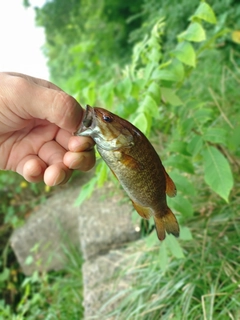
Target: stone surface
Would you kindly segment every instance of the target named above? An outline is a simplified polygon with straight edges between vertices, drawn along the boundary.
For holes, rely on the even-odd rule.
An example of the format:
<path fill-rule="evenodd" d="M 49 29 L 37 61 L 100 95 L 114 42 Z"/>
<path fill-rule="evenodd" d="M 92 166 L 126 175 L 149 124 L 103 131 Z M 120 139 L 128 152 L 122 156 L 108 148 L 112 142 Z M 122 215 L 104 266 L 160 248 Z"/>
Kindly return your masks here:
<path fill-rule="evenodd" d="M 62 269 L 66 263 L 64 249 L 68 244 L 80 246 L 85 259 L 83 267 L 84 295 L 85 319 L 106 319 L 111 320 L 115 318 L 107 315 L 112 311 L 120 300 L 116 299 L 108 304 L 109 299 L 123 289 L 128 288 L 131 283 L 131 276 L 122 273 L 123 269 L 132 263 L 127 257 L 130 249 L 125 247 L 127 243 L 137 240 L 140 235 L 136 230 L 139 226 L 134 224 L 132 220 L 133 207 L 130 202 L 113 183 L 106 183 L 102 188 L 94 190 L 92 196 L 82 204 L 80 208 L 73 205 L 80 191 L 80 186 L 90 179 L 91 174 L 85 174 L 82 179 L 72 182 L 51 197 L 34 212 L 23 227 L 15 230 L 10 240 L 12 246 L 25 274 L 30 275 L 36 270 L 43 271 Z M 33 260 L 30 264 L 25 262 Z M 121 274 L 117 279 L 116 274 Z"/>
<path fill-rule="evenodd" d="M 85 259 L 89 259 L 99 254 L 107 253 L 109 250 L 123 246 L 125 243 L 133 241 L 139 238 L 139 234 L 136 230 L 138 226 L 135 226 L 132 221 L 132 216 L 133 208 L 131 203 L 124 198 L 124 194 L 119 190 L 116 190 L 116 186 L 111 183 L 106 183 L 103 188 L 97 189 L 94 192 L 92 197 L 85 201 L 81 209 L 81 213 L 79 216 L 79 232 L 82 251 Z"/>
<path fill-rule="evenodd" d="M 85 173 L 79 178 L 64 186 L 64 188 L 48 199 L 33 212 L 24 225 L 14 231 L 10 239 L 10 243 L 25 274 L 30 275 L 36 270 L 42 271 L 45 270 L 57 270 L 64 267 L 65 261 L 64 246 L 66 246 L 70 243 L 79 246 L 79 240 L 78 217 L 81 212 L 81 208 L 77 207 L 74 207 L 74 203 L 80 191 L 80 186 L 89 180 L 92 175 L 91 173 Z"/>
<path fill-rule="evenodd" d="M 123 194 L 110 183 L 106 183 L 104 187 L 94 191 L 90 199 L 86 200 L 80 207 L 74 207 L 74 203 L 80 191 L 80 186 L 87 182 L 91 177 L 92 173 L 85 173 L 81 178 L 71 182 L 62 189 L 52 196 L 33 213 L 23 226 L 15 230 L 10 239 L 10 243 L 25 274 L 30 275 L 36 270 L 42 271 L 63 269 L 65 262 L 64 246 L 69 244 L 79 246 L 79 240 L 80 238 L 81 248 L 85 259 L 108 252 L 111 249 L 121 247 L 127 242 L 137 239 L 139 235 L 136 231 L 131 218 L 132 214 L 132 206 L 129 201 L 123 203 Z"/>
<path fill-rule="evenodd" d="M 123 271 L 130 268 L 133 260 L 128 258 L 128 256 L 132 257 L 132 252 L 133 248 L 130 248 L 115 250 L 91 260 L 86 261 L 83 266 L 84 299 L 84 320 L 97 319 L 115 320 L 116 316 L 111 314 L 119 303 L 125 296 L 124 290 L 128 289 L 132 284 L 133 276 L 129 273 Z"/>

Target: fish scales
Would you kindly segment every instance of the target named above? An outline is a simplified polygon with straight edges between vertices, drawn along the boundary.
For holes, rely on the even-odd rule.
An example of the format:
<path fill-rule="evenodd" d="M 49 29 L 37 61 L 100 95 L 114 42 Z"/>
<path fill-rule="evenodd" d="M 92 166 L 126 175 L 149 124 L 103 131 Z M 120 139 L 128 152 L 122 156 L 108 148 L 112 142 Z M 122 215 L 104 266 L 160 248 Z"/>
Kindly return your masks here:
<path fill-rule="evenodd" d="M 137 132 L 133 139 L 134 144 L 134 148 L 123 147 L 120 151 L 107 151 L 98 146 L 97 147 L 100 154 L 107 164 L 115 174 L 130 198 L 145 207 L 154 207 L 154 211 L 166 212 L 166 201 L 164 193 L 166 189 L 166 179 L 159 179 L 160 176 L 164 176 L 164 173 L 160 159 L 150 143 L 144 149 L 140 146 L 145 142 L 145 137 L 141 137 Z M 124 157 L 132 161 L 131 166 L 125 165 Z M 156 197 L 156 192 L 160 196 Z M 123 159 L 123 162 L 120 160 Z"/>
<path fill-rule="evenodd" d="M 79 128 L 75 134 L 85 136 L 91 136 L 96 143 L 98 151 L 103 159 L 110 168 L 119 181 L 130 198 L 134 207 L 141 217 L 148 219 L 153 215 L 158 237 L 162 241 L 165 237 L 165 231 L 179 237 L 179 226 L 176 218 L 167 204 L 166 197 L 166 193 L 170 196 L 176 196 L 176 188 L 174 183 L 167 173 L 162 163 L 160 158 L 151 144 L 142 132 L 129 122 L 106 110 L 101 108 L 94 108 L 87 106 L 84 118 Z"/>

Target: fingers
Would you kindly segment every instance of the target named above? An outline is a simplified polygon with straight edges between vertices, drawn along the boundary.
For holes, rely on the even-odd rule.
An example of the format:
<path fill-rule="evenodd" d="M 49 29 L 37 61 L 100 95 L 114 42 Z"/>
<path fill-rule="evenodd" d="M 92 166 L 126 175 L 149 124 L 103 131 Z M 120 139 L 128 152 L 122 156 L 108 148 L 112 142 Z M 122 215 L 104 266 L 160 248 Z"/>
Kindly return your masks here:
<path fill-rule="evenodd" d="M 94 166 L 95 162 L 95 154 L 94 147 L 95 143 L 94 142 L 91 138 L 87 137 L 81 137 L 73 136 L 69 139 L 68 146 L 69 150 L 64 156 L 63 161 L 65 165 L 71 169 L 86 171 L 90 170 Z"/>
<path fill-rule="evenodd" d="M 59 185 L 67 182 L 71 176 L 72 172 L 73 171 L 68 168 L 61 162 L 52 165 L 48 167 L 41 159 L 36 156 L 31 156 L 31 157 L 23 159 L 24 162 L 21 170 L 21 163 L 19 166 L 17 172 L 23 176 L 25 180 L 34 183 L 44 181 L 46 185 L 53 186 Z"/>
<path fill-rule="evenodd" d="M 68 149 L 73 152 L 79 152 L 92 150 L 94 147 L 95 143 L 93 139 L 89 137 L 71 136 L 68 143 Z"/>
<path fill-rule="evenodd" d="M 92 151 L 81 152 L 79 153 L 67 152 L 64 157 L 63 162 L 65 165 L 71 169 L 77 170 L 84 171 L 84 172 L 89 170 L 94 167 L 95 161 L 95 154 L 94 150 L 90 150 Z"/>
<path fill-rule="evenodd" d="M 23 176 L 25 180 L 35 183 L 43 180 L 44 173 L 47 167 L 46 163 L 43 162 L 39 157 L 32 155 L 27 157 L 26 157 L 18 164 L 16 172 L 17 172 Z"/>
<path fill-rule="evenodd" d="M 57 154 L 52 159 L 53 164 L 48 167 L 45 171 L 43 179 L 46 185 L 53 186 L 66 183 L 71 176 L 73 170 L 88 171 L 94 166 L 95 162 L 95 155 L 94 148 L 88 151 L 74 152 L 69 151 L 64 154 L 62 161 L 59 161 Z"/>
<path fill-rule="evenodd" d="M 66 153 L 66 149 L 60 145 L 55 141 L 50 141 L 44 144 L 39 151 L 38 155 L 31 154 L 21 159 L 17 166 L 16 171 L 24 177 L 28 182 L 39 182 L 43 180 L 47 185 L 52 186 L 62 184 L 67 182 L 71 176 L 73 170 L 88 171 L 94 166 L 95 162 L 94 143 L 91 138 L 79 137 L 71 137 L 69 140 L 69 149 Z"/>
<path fill-rule="evenodd" d="M 71 176 L 72 172 L 73 171 L 68 168 L 61 162 L 57 163 L 56 163 L 48 167 L 45 171 L 43 179 L 46 185 L 51 186 L 55 186 L 57 185 L 66 183 L 69 179 Z"/>
<path fill-rule="evenodd" d="M 50 141 L 44 144 L 39 151 L 38 155 L 44 162 L 48 164 L 48 168 L 46 169 L 43 177 L 44 181 L 47 185 L 52 186 L 64 183 L 68 181 L 72 173 L 72 170 L 75 169 L 82 171 L 88 171 L 94 166 L 95 162 L 94 143 L 91 138 L 75 137 L 71 137 L 69 140 L 69 150 L 71 151 L 66 152 L 66 149 L 59 144 L 55 141 Z"/>

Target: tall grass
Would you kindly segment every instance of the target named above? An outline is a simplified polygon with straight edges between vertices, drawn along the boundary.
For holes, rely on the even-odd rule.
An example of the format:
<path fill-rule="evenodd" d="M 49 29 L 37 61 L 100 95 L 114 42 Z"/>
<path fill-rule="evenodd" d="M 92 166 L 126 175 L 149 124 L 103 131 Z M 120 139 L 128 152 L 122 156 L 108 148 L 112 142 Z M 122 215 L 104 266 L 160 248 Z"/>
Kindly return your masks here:
<path fill-rule="evenodd" d="M 230 206 L 224 205 L 220 211 L 214 213 L 208 218 L 202 218 L 191 222 L 192 231 L 194 236 L 194 240 L 182 242 L 185 257 L 181 259 L 171 259 L 165 271 L 160 268 L 161 250 L 158 245 L 151 248 L 144 242 L 137 246 L 134 253 L 128 259 L 135 262 L 123 272 L 132 275 L 134 282 L 130 284 L 129 288 L 111 299 L 111 303 L 120 296 L 124 297 L 117 308 L 109 315 L 109 319 L 154 320 L 167 320 L 171 319 L 178 320 L 195 320 L 200 319 L 209 320 L 240 319 L 240 248 L 239 244 L 240 234 L 240 219 L 238 215 L 239 205 L 237 201 Z"/>

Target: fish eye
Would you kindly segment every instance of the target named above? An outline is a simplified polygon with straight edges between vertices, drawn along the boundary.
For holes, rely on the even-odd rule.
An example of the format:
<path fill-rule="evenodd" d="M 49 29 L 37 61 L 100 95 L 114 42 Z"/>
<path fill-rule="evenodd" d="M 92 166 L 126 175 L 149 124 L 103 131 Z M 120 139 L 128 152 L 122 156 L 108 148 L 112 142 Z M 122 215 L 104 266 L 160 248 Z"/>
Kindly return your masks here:
<path fill-rule="evenodd" d="M 104 121 L 109 123 L 113 121 L 113 119 L 109 116 L 103 115 L 103 119 Z"/>

